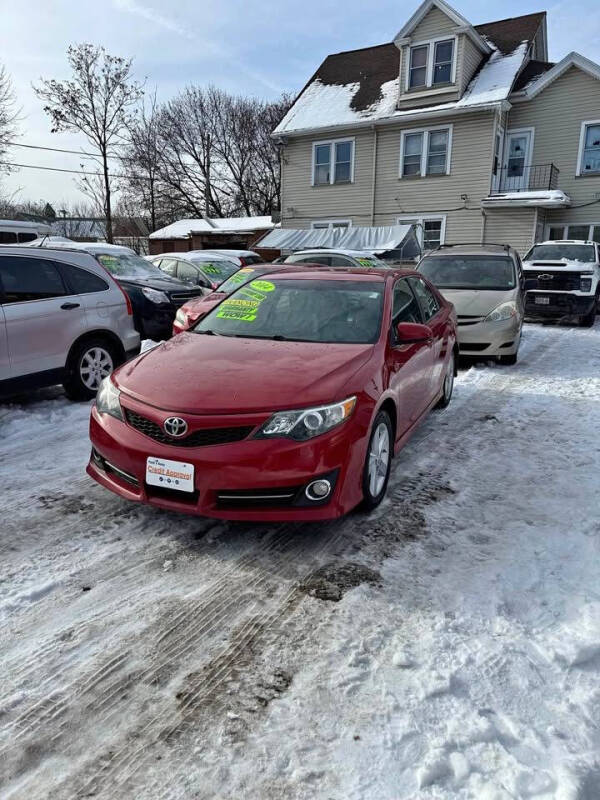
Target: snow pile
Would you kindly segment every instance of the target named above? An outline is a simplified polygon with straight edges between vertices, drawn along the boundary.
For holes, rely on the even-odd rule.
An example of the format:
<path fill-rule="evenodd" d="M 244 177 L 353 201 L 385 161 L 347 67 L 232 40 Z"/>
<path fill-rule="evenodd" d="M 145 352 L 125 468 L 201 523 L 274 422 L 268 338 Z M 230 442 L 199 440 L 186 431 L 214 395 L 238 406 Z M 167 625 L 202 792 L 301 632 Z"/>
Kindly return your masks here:
<path fill-rule="evenodd" d="M 550 208 L 555 207 L 564 207 L 570 205 L 571 200 L 570 196 L 560 190 L 538 190 L 532 191 L 527 190 L 518 192 L 504 192 L 490 196 L 484 200 L 484 204 L 488 206 L 533 206 Z"/>
<path fill-rule="evenodd" d="M 529 43 L 524 40 L 511 54 L 505 55 L 496 49 L 481 70 L 474 78 L 463 96 L 456 104 L 457 108 L 501 101 L 507 99 L 516 76 L 524 62 Z M 493 43 L 488 41 L 489 45 L 493 47 Z"/>

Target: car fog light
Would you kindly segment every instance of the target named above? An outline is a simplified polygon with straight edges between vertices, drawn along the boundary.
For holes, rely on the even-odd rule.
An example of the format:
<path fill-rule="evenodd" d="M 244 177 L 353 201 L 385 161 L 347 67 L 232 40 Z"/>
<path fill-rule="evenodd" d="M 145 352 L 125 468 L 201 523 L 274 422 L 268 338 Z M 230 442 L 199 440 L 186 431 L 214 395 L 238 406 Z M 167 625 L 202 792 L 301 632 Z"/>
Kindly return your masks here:
<path fill-rule="evenodd" d="M 308 485 L 305 491 L 306 496 L 311 500 L 315 501 L 324 499 L 331 493 L 331 485 L 329 481 L 324 479 L 315 481 Z"/>

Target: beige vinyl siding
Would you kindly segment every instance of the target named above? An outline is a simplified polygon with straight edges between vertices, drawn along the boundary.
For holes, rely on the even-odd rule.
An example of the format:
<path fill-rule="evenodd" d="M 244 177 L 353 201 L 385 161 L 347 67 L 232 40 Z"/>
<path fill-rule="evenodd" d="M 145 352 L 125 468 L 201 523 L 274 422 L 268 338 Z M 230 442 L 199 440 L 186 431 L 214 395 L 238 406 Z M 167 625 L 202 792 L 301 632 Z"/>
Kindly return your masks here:
<path fill-rule="evenodd" d="M 478 68 L 483 56 L 481 52 L 469 38 L 464 34 L 459 37 L 459 56 L 457 78 L 458 88 L 461 97 Z"/>
<path fill-rule="evenodd" d="M 449 34 L 453 35 L 456 28 L 455 22 L 438 8 L 434 6 L 413 30 L 410 35 L 412 41 L 416 43 Z"/>
<path fill-rule="evenodd" d="M 461 194 L 468 195 L 467 206 L 479 209 L 481 199 L 489 194 L 493 145 L 494 113 L 471 113 L 451 118 L 414 122 L 403 125 L 386 126 L 379 129 L 377 172 L 376 212 L 377 218 L 396 216 L 401 214 L 434 213 L 444 209 L 454 209 L 462 206 Z M 407 178 L 399 178 L 400 139 L 402 131 L 417 130 L 425 128 L 442 126 L 447 124 L 453 125 L 450 175 Z"/>
<path fill-rule="evenodd" d="M 537 217 L 536 209 L 530 208 L 499 208 L 486 210 L 485 233 L 485 243 L 509 244 L 513 247 L 523 256 L 534 243 Z"/>
<path fill-rule="evenodd" d="M 337 133 L 330 139 L 354 138 L 354 181 L 350 184 L 312 186 L 312 150 L 313 142 L 330 140 L 327 136 L 316 135 L 291 139 L 283 149 L 283 170 L 282 223 L 283 227 L 309 228 L 312 221 L 322 219 L 351 219 L 354 225 L 371 225 L 371 210 L 374 134 L 372 130 L 354 132 L 350 130 L 342 133 Z"/>
<path fill-rule="evenodd" d="M 600 81 L 573 67 L 530 101 L 514 103 L 509 115 L 508 128 L 535 127 L 535 135 L 532 165 L 553 163 L 560 169 L 558 188 L 567 193 L 576 207 L 600 199 L 600 176 L 576 176 L 578 154 L 582 121 L 600 119 Z M 585 222 L 600 218 L 600 203 L 591 206 L 548 211 L 548 221 Z"/>

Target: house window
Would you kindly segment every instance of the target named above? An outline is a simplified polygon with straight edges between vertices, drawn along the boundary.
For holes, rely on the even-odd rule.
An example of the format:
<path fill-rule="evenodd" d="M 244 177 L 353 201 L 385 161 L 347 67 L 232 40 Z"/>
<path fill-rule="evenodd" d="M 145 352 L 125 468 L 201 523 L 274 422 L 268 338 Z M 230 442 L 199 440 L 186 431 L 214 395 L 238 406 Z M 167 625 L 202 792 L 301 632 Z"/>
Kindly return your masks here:
<path fill-rule="evenodd" d="M 549 226 L 547 239 L 552 241 L 565 239 L 574 240 L 594 241 L 600 243 L 600 222 L 571 225 L 559 224 Z"/>
<path fill-rule="evenodd" d="M 396 222 L 400 225 L 415 225 L 417 238 L 423 250 L 428 251 L 436 248 L 444 243 L 445 238 L 446 216 L 422 216 L 420 217 L 399 217 Z"/>
<path fill-rule="evenodd" d="M 435 175 L 442 175 L 449 174 L 450 168 L 451 127 L 444 127 L 418 131 L 403 132 L 401 140 L 400 177 Z"/>
<path fill-rule="evenodd" d="M 406 89 L 413 89 L 434 88 L 455 82 L 456 50 L 456 37 L 433 40 L 413 45 L 409 50 L 406 80 Z"/>
<path fill-rule="evenodd" d="M 311 229 L 324 229 L 329 230 L 342 229 L 346 229 L 352 226 L 351 220 L 320 220 L 311 222 Z"/>
<path fill-rule="evenodd" d="M 452 75 L 454 40 L 448 40 L 435 43 L 434 50 L 433 77 L 432 82 L 434 86 L 440 84 L 448 83 L 452 82 Z"/>
<path fill-rule="evenodd" d="M 582 122 L 581 131 L 577 175 L 600 174 L 600 121 Z"/>
<path fill-rule="evenodd" d="M 313 185 L 320 185 L 349 183 L 353 181 L 354 154 L 354 139 L 338 140 L 326 142 L 318 142 L 313 144 Z"/>
<path fill-rule="evenodd" d="M 409 84 L 410 88 L 424 87 L 427 86 L 428 70 L 428 63 L 429 45 L 410 48 L 410 75 Z"/>

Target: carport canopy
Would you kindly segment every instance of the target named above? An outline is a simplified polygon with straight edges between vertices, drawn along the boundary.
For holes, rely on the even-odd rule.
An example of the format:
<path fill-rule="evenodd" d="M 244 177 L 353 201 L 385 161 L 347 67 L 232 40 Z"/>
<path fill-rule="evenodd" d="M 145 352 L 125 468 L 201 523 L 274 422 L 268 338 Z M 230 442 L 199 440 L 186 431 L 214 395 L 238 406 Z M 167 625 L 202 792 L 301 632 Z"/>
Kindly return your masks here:
<path fill-rule="evenodd" d="M 420 249 L 413 225 L 395 225 L 391 226 L 356 226 L 344 228 L 327 228 L 297 229 L 281 228 L 273 230 L 253 246 L 258 248 L 273 249 L 288 253 L 306 249 L 323 248 L 330 248 L 350 250 L 362 250 L 375 254 L 380 254 L 398 250 L 406 252 L 407 258 L 416 255 Z"/>

